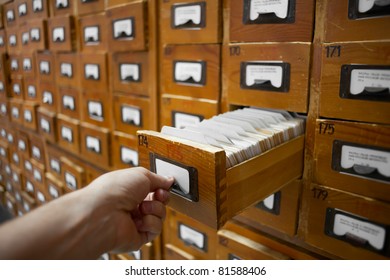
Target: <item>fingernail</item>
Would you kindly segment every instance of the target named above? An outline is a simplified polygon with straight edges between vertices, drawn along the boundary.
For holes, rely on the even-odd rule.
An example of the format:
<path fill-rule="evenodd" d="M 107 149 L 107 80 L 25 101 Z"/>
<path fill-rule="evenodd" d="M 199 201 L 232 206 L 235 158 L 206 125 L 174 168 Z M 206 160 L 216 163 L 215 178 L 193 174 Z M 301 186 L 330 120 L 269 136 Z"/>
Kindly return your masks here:
<path fill-rule="evenodd" d="M 172 176 L 168 176 L 164 175 L 165 178 L 169 180 L 173 180 L 174 178 Z"/>

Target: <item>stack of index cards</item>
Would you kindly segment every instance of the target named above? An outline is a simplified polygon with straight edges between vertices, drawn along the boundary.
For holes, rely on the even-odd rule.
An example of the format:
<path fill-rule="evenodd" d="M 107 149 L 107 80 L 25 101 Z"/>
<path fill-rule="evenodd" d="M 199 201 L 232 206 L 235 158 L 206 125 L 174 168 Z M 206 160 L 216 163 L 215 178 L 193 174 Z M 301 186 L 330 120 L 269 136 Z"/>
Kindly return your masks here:
<path fill-rule="evenodd" d="M 181 129 L 167 126 L 164 126 L 161 131 L 162 134 L 173 136 L 205 144 L 216 146 L 225 150 L 227 159 L 226 166 L 228 168 L 261 154 L 271 149 L 304 133 L 304 121 L 303 117 L 293 116 L 288 111 L 255 108 L 245 108 L 221 114 L 210 119 L 204 120 L 197 124 L 193 125 L 189 125 Z"/>

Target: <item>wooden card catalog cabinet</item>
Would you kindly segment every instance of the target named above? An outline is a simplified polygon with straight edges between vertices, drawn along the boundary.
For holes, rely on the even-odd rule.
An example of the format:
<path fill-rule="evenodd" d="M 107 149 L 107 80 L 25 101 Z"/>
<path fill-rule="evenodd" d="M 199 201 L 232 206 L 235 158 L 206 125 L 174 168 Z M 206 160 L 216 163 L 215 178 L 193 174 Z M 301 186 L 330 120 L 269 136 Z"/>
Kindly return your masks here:
<path fill-rule="evenodd" d="M 223 59 L 224 68 L 227 78 L 227 82 L 224 89 L 228 103 L 232 104 L 272 108 L 305 113 L 308 109 L 308 89 L 310 57 L 311 43 L 266 43 L 262 44 L 232 44 L 224 46 Z"/>
<path fill-rule="evenodd" d="M 303 196 L 303 201 L 308 204 L 303 218 L 306 222 L 302 227 L 305 242 L 335 255 L 344 259 L 362 259 L 366 260 L 383 259 L 390 259 L 390 253 L 389 239 L 390 231 L 389 204 L 379 201 L 341 191 L 329 187 L 314 185 L 304 191 Z"/>
<path fill-rule="evenodd" d="M 220 92 L 220 45 L 215 44 L 201 45 L 169 45 L 165 46 L 162 64 L 162 77 L 163 85 L 162 89 L 164 93 L 183 95 L 196 98 L 201 98 L 215 100 L 219 100 Z"/>
<path fill-rule="evenodd" d="M 165 44 L 179 44 L 200 43 L 204 44 L 211 43 L 220 43 L 222 38 L 222 28 L 221 24 L 222 20 L 222 6 L 221 1 L 206 0 L 202 1 L 196 0 L 175 0 L 171 1 L 161 1 L 160 14 L 161 35 L 162 41 Z"/>
<path fill-rule="evenodd" d="M 227 2 L 228 20 L 228 34 L 230 42 L 262 42 L 266 41 L 271 42 L 311 42 L 313 34 L 315 1 L 311 0 L 296 0 L 274 1 L 252 0 L 230 0 Z"/>
<path fill-rule="evenodd" d="M 286 184 L 302 175 L 303 161 L 303 136 L 299 137 L 230 168 L 226 168 L 226 155 L 224 150 L 212 146 L 201 144 L 151 131 L 138 131 L 139 150 L 140 165 L 162 175 L 167 172 L 181 180 L 172 189 L 174 195 L 171 196 L 170 205 L 173 209 L 177 210 L 213 228 L 218 229 L 222 227 L 226 221 L 256 202 L 264 199 L 278 190 Z M 285 170 L 281 174 L 280 170 Z"/>
<path fill-rule="evenodd" d="M 112 81 L 114 91 L 138 95 L 149 96 L 150 86 L 149 67 L 150 67 L 149 63 L 148 52 L 129 52 L 125 53 L 113 53 L 111 61 Z"/>
<path fill-rule="evenodd" d="M 147 7 L 146 1 L 137 1 L 126 5 L 113 8 L 106 10 L 108 35 L 108 47 L 111 52 L 128 51 L 139 51 L 147 49 L 147 30 L 146 32 L 147 24 L 146 15 Z"/>
<path fill-rule="evenodd" d="M 381 41 L 383 42 L 336 43 L 324 44 L 320 46 L 321 54 L 321 74 L 319 81 L 318 88 L 320 95 L 320 115 L 324 117 L 337 118 L 367 122 L 390 124 L 390 112 L 389 108 L 390 96 L 390 41 Z"/>
<path fill-rule="evenodd" d="M 317 34 L 323 42 L 361 41 L 376 40 L 386 40 L 390 38 L 386 26 L 390 25 L 390 4 L 385 1 L 366 1 L 360 0 L 338 1 L 324 0 L 317 4 L 316 17 L 322 27 Z"/>
<path fill-rule="evenodd" d="M 390 126 L 373 124 L 331 120 L 323 120 L 319 119 L 316 123 L 316 130 L 314 156 L 316 158 L 315 167 L 314 179 L 316 183 L 373 198 L 390 201 L 390 194 L 388 190 L 390 181 Z"/>

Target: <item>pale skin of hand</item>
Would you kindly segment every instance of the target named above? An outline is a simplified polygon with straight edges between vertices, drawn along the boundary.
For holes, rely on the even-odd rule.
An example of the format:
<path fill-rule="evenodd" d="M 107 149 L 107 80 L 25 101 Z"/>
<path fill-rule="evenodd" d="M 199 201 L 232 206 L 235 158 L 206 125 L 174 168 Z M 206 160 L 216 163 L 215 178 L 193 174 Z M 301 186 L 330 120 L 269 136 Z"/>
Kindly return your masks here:
<path fill-rule="evenodd" d="M 169 199 L 169 189 L 175 179 L 157 175 L 141 167 L 110 172 L 101 176 L 84 188 L 64 196 L 36 209 L 23 217 L 17 218 L 0 226 L 0 259 L 97 259 L 103 252 L 125 252 L 137 250 L 144 244 L 151 241 L 160 234 L 166 213 L 164 208 Z"/>

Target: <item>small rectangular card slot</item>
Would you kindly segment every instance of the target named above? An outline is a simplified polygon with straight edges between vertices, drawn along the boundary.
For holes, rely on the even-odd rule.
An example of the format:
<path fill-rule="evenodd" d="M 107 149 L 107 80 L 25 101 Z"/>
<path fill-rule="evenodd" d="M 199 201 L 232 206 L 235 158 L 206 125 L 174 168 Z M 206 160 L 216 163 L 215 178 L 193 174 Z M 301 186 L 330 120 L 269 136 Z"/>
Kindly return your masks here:
<path fill-rule="evenodd" d="M 43 11 L 43 5 L 42 0 L 33 0 L 33 12 L 38 12 Z"/>
<path fill-rule="evenodd" d="M 16 83 L 13 85 L 13 91 L 16 95 L 20 95 L 21 92 L 20 85 Z"/>
<path fill-rule="evenodd" d="M 5 105 L 4 103 L 0 105 L 0 112 L 4 115 L 8 114 L 7 113 L 7 108 L 6 103 Z"/>
<path fill-rule="evenodd" d="M 63 27 L 57 27 L 53 29 L 52 34 L 52 38 L 53 42 L 58 42 L 60 43 L 65 41 L 65 28 Z"/>
<path fill-rule="evenodd" d="M 369 179 L 382 181 L 386 183 L 390 183 L 390 150 L 380 147 L 376 147 L 354 143 L 346 142 L 338 140 L 333 140 L 332 157 L 332 169 L 339 172 L 346 173 L 350 175 L 357 176 Z"/>
<path fill-rule="evenodd" d="M 174 183 L 171 188 L 171 192 L 172 192 L 188 200 L 195 202 L 199 201 L 198 188 L 198 174 L 197 169 L 158 155 L 151 152 L 149 155 L 151 171 L 157 174 L 165 176 L 171 176 L 175 178 Z"/>
<path fill-rule="evenodd" d="M 70 189 L 75 190 L 78 188 L 77 183 L 76 177 L 72 174 L 68 172 L 65 171 L 65 179 L 66 187 L 67 185 Z"/>
<path fill-rule="evenodd" d="M 61 63 L 60 68 L 60 72 L 61 76 L 68 77 L 68 78 L 72 78 L 73 76 L 73 68 L 71 63 Z"/>
<path fill-rule="evenodd" d="M 10 35 L 9 38 L 9 44 L 12 46 L 16 46 L 17 42 L 17 40 L 16 35 Z"/>
<path fill-rule="evenodd" d="M 75 109 L 75 100 L 73 96 L 64 95 L 63 98 L 63 107 L 68 110 L 74 111 Z"/>
<path fill-rule="evenodd" d="M 61 174 L 61 165 L 59 161 L 55 159 L 51 159 L 50 162 L 50 168 L 55 172 L 58 174 Z"/>
<path fill-rule="evenodd" d="M 100 139 L 99 139 L 95 137 L 90 136 L 86 136 L 86 146 L 87 150 L 91 151 L 95 153 L 100 154 L 101 152 L 101 148 Z"/>
<path fill-rule="evenodd" d="M 59 193 L 57 189 L 51 184 L 49 184 L 48 188 L 50 196 L 54 199 L 59 197 Z"/>
<path fill-rule="evenodd" d="M 41 152 L 39 148 L 35 146 L 33 146 L 32 149 L 32 153 L 33 157 L 39 160 L 41 159 Z"/>
<path fill-rule="evenodd" d="M 32 69 L 32 63 L 30 58 L 24 58 L 23 61 L 23 69 L 26 71 L 28 71 Z"/>
<path fill-rule="evenodd" d="M 16 152 L 14 153 L 13 153 L 12 157 L 13 161 L 17 164 L 19 164 L 19 156 Z M 15 176 L 15 173 L 14 174 Z"/>
<path fill-rule="evenodd" d="M 278 1 L 268 0 L 244 0 L 243 17 L 243 24 L 275 24 L 282 23 L 282 24 L 295 22 L 295 0 L 282 0 Z"/>
<path fill-rule="evenodd" d="M 241 62 L 240 71 L 240 84 L 241 88 L 248 89 L 270 91 L 285 92 L 289 92 L 290 78 L 290 64 L 282 62 L 273 62 Z"/>
<path fill-rule="evenodd" d="M 32 166 L 31 162 L 30 162 L 26 160 L 24 164 L 25 169 L 30 172 L 32 171 Z"/>
<path fill-rule="evenodd" d="M 28 44 L 28 43 L 30 36 L 29 32 L 24 32 L 22 35 L 22 44 L 24 45 Z"/>
<path fill-rule="evenodd" d="M 175 60 L 173 63 L 173 72 L 174 82 L 176 83 L 189 85 L 202 86 L 206 85 L 206 71 L 207 61 L 179 61 Z"/>
<path fill-rule="evenodd" d="M 31 123 L 32 121 L 32 113 L 31 111 L 26 109 L 25 111 L 24 109 L 24 120 L 27 122 Z"/>
<path fill-rule="evenodd" d="M 384 225 L 373 222 L 363 217 L 359 216 L 334 208 L 326 208 L 325 230 L 325 234 L 332 237 L 349 243 L 355 246 L 361 247 L 388 257 L 390 256 L 389 229 L 390 229 L 390 225 Z"/>
<path fill-rule="evenodd" d="M 39 28 L 32 28 L 30 31 L 30 33 L 31 41 L 35 42 L 39 42 L 40 40 L 40 32 Z"/>
<path fill-rule="evenodd" d="M 100 37 L 99 34 L 100 34 L 99 30 L 99 26 L 89 26 L 84 28 L 84 39 L 85 43 L 89 44 L 90 43 L 94 44 L 99 42 L 100 41 Z"/>
<path fill-rule="evenodd" d="M 178 128 L 185 128 L 186 126 L 199 124 L 204 118 L 204 116 L 195 114 L 191 114 L 177 111 L 172 111 L 172 126 Z"/>
<path fill-rule="evenodd" d="M 206 2 L 195 2 L 193 3 L 172 5 L 171 12 L 172 17 L 171 18 L 171 25 L 172 29 L 200 29 L 206 27 Z"/>
<path fill-rule="evenodd" d="M 132 82 L 141 82 L 141 64 L 133 63 L 123 63 L 119 64 L 120 79 L 121 81 Z"/>
<path fill-rule="evenodd" d="M 349 0 L 348 7 L 348 18 L 352 20 L 374 17 L 389 16 L 390 14 L 390 1 L 374 0 Z"/>
<path fill-rule="evenodd" d="M 42 182 L 42 175 L 40 171 L 36 169 L 34 169 L 33 172 L 33 176 L 36 181 L 41 182 Z"/>
<path fill-rule="evenodd" d="M 12 107 L 11 112 L 13 118 L 18 119 L 19 117 L 19 109 L 16 107 Z"/>
<path fill-rule="evenodd" d="M 18 143 L 18 149 L 21 151 L 26 151 L 26 144 L 24 140 L 19 140 Z"/>
<path fill-rule="evenodd" d="M 43 193 L 39 191 L 37 191 L 37 198 L 40 203 L 45 203 L 46 201 L 46 199 Z"/>
<path fill-rule="evenodd" d="M 65 9 L 69 7 L 69 1 L 67 0 L 56 0 L 56 4 L 55 4 L 57 9 Z"/>
<path fill-rule="evenodd" d="M 0 83 L 0 91 L 4 91 L 4 84 L 1 80 Z"/>
<path fill-rule="evenodd" d="M 39 64 L 40 73 L 43 74 L 49 75 L 50 73 L 50 63 L 47 61 L 41 61 Z"/>
<path fill-rule="evenodd" d="M 18 8 L 18 13 L 20 17 L 25 16 L 27 13 L 27 3 L 23 3 L 19 5 Z"/>
<path fill-rule="evenodd" d="M 14 71 L 18 71 L 19 67 L 18 60 L 16 59 L 12 59 L 11 62 L 11 70 Z"/>
<path fill-rule="evenodd" d="M 115 40 L 118 40 L 122 39 L 126 40 L 130 40 L 134 39 L 135 35 L 135 22 L 134 17 L 131 17 L 127 18 L 120 19 L 113 21 L 112 27 L 113 29 L 113 36 Z"/>
<path fill-rule="evenodd" d="M 62 126 L 61 129 L 61 135 L 62 139 L 63 139 L 70 143 L 73 143 L 73 132 L 71 128 L 64 126 Z"/>
<path fill-rule="evenodd" d="M 123 123 L 139 127 L 142 127 L 142 111 L 140 108 L 126 105 L 127 106 L 123 105 L 122 107 L 121 105 L 121 119 Z"/>
<path fill-rule="evenodd" d="M 52 93 L 48 91 L 44 91 L 43 94 L 42 101 L 45 105 L 46 104 L 52 105 L 53 103 L 53 95 Z"/>
<path fill-rule="evenodd" d="M 179 222 L 178 225 L 178 235 L 179 239 L 183 241 L 187 246 L 192 246 L 204 252 L 207 252 L 208 248 L 207 249 L 208 244 L 207 235 L 204 233 L 198 231 L 189 226 Z"/>
<path fill-rule="evenodd" d="M 127 147 L 123 146 L 121 146 L 120 149 L 121 157 L 121 161 L 125 164 L 127 164 L 133 166 L 138 166 L 138 152 Z"/>
<path fill-rule="evenodd" d="M 49 133 L 50 133 L 51 129 L 50 128 L 50 122 L 43 118 L 41 118 L 40 123 L 41 128 L 44 132 Z"/>
<path fill-rule="evenodd" d="M 103 121 L 104 119 L 103 109 L 103 105 L 101 102 L 93 101 L 88 101 L 88 113 L 90 118 L 99 121 Z"/>
<path fill-rule="evenodd" d="M 262 201 L 258 203 L 257 203 L 255 207 L 263 210 L 273 214 L 275 215 L 279 215 L 280 214 L 281 196 L 281 191 L 279 191 L 275 193 L 266 198 Z"/>
<path fill-rule="evenodd" d="M 85 64 L 84 71 L 85 69 L 85 79 L 90 80 L 99 80 L 100 78 L 100 72 L 99 65 L 97 64 Z"/>
<path fill-rule="evenodd" d="M 15 18 L 14 11 L 12 10 L 8 10 L 6 13 L 7 22 L 11 22 L 15 20 Z"/>
<path fill-rule="evenodd" d="M 390 66 L 378 65 L 342 65 L 340 79 L 340 98 L 367 100 L 375 101 L 390 102 Z"/>

